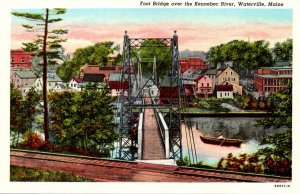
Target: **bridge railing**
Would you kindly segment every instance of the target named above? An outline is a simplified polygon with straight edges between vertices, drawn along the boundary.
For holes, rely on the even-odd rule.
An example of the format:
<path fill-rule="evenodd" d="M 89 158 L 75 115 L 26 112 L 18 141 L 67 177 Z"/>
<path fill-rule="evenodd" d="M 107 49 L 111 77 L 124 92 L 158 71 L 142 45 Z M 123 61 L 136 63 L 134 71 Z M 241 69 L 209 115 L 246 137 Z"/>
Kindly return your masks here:
<path fill-rule="evenodd" d="M 144 120 L 144 108 L 143 108 L 141 113 L 139 115 L 138 130 L 138 159 L 142 159 L 143 141 L 143 136 Z M 144 100 L 143 98 L 142 102 L 143 106 L 145 104 Z"/>
<path fill-rule="evenodd" d="M 159 129 L 164 145 L 165 151 L 165 157 L 167 160 L 170 156 L 170 151 L 169 153 L 170 148 L 169 141 L 169 130 L 167 125 L 162 115 L 156 107 L 155 110 L 154 108 L 155 116 Z"/>

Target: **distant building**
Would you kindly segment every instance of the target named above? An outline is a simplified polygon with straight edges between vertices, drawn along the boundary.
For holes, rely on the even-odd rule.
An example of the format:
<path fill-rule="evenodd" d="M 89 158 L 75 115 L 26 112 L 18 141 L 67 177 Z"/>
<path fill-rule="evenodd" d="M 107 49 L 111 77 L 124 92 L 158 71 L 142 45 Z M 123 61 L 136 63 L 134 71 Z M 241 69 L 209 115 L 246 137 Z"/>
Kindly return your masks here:
<path fill-rule="evenodd" d="M 160 92 L 160 103 L 167 104 L 169 104 L 172 100 L 175 104 L 177 102 L 178 104 L 178 87 L 177 82 L 171 85 L 171 79 L 169 77 L 165 77 L 161 82 L 159 86 Z"/>
<path fill-rule="evenodd" d="M 108 82 L 109 80 L 109 75 L 112 73 L 116 73 L 120 72 L 120 66 L 108 66 L 90 65 L 84 65 L 84 66 L 80 68 L 80 74 L 83 78 L 83 81 L 88 82 Z"/>
<path fill-rule="evenodd" d="M 205 61 L 198 57 L 191 57 L 187 58 L 183 58 L 179 60 L 180 70 L 181 68 L 181 73 L 183 73 L 189 69 L 192 68 L 196 70 L 207 70 L 208 68 L 208 66 L 207 66 Z"/>
<path fill-rule="evenodd" d="M 53 89 L 58 85 L 60 84 L 64 84 L 60 77 L 55 73 L 49 73 L 48 71 L 47 76 L 47 91 L 49 92 L 53 92 L 57 90 Z M 43 87 L 43 78 L 41 77 L 39 78 L 37 78 L 34 84 L 35 87 L 37 91 L 42 91 Z M 56 87 L 59 88 L 63 88 L 61 87 Z"/>
<path fill-rule="evenodd" d="M 83 80 L 83 77 L 78 76 L 70 80 L 67 84 L 69 89 L 73 90 L 74 91 L 78 91 L 80 90 L 79 85 Z"/>
<path fill-rule="evenodd" d="M 292 81 L 292 67 L 290 66 L 286 66 L 282 67 L 262 67 L 257 70 L 257 74 L 254 75 L 254 80 L 253 85 L 255 89 L 259 92 L 260 96 L 268 96 L 270 92 L 279 91 L 287 88 L 287 83 Z"/>
<path fill-rule="evenodd" d="M 111 73 L 109 76 L 109 88 L 111 92 L 112 97 L 113 96 L 117 96 L 120 95 L 123 89 L 126 90 L 128 90 L 129 86 L 128 81 L 122 82 L 121 79 L 121 73 Z M 127 76 L 129 75 L 124 75 Z"/>
<path fill-rule="evenodd" d="M 10 51 L 11 57 L 11 67 L 14 68 L 31 68 L 32 66 L 31 60 L 35 53 L 31 52 L 27 52 L 20 50 L 12 50 Z"/>
<path fill-rule="evenodd" d="M 239 85 L 239 78 L 240 76 L 230 67 L 225 67 L 217 70 L 216 81 L 216 85 L 225 85 L 229 84 L 233 85 L 233 91 L 234 93 L 242 95 L 242 86 Z"/>
<path fill-rule="evenodd" d="M 35 79 L 36 81 L 37 77 L 32 71 L 25 71 L 22 70 L 14 72 L 12 76 L 11 77 L 11 81 L 14 86 L 15 87 L 23 94 L 24 94 L 32 87 L 34 87 Z"/>
<path fill-rule="evenodd" d="M 200 97 L 204 97 L 206 98 L 212 96 L 213 92 L 213 80 L 208 77 L 208 75 L 202 75 L 195 79 L 196 84 L 195 87 L 195 91 L 196 95 Z"/>
<path fill-rule="evenodd" d="M 204 74 L 208 76 L 213 82 L 213 91 L 215 88 L 216 81 L 217 69 L 210 69 L 208 70 L 204 73 Z"/>
<path fill-rule="evenodd" d="M 215 88 L 217 96 L 217 98 L 233 98 L 233 85 L 229 84 L 224 84 L 226 85 L 216 85 Z"/>

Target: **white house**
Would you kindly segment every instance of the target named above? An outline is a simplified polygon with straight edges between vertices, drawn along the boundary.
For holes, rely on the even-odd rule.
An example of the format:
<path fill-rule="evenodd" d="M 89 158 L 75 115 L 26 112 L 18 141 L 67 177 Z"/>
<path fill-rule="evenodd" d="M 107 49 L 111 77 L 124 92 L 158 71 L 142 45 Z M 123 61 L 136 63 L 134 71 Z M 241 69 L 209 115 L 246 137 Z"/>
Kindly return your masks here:
<path fill-rule="evenodd" d="M 217 98 L 233 98 L 233 85 L 232 85 L 226 84 L 228 85 L 216 85 L 215 87 L 217 95 Z"/>
<path fill-rule="evenodd" d="M 81 89 L 79 86 L 79 85 L 82 81 L 83 77 L 76 77 L 72 79 L 67 83 L 69 89 L 73 90 L 74 91 L 80 91 Z"/>
<path fill-rule="evenodd" d="M 59 84 L 63 84 L 63 82 L 59 76 L 55 73 L 47 73 L 47 92 L 51 92 L 54 91 L 55 86 L 57 86 Z M 42 77 L 35 79 L 34 87 L 35 87 L 37 91 L 42 91 L 43 85 L 43 79 Z"/>

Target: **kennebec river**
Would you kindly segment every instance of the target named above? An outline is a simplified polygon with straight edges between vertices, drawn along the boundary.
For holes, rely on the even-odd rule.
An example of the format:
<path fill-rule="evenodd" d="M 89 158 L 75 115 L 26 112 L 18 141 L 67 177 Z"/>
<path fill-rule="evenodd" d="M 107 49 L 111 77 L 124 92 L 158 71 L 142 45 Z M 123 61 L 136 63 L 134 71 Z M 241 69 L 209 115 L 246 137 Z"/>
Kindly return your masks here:
<path fill-rule="evenodd" d="M 259 144 L 262 139 L 265 135 L 273 134 L 284 131 L 284 129 L 270 129 L 266 130 L 261 127 L 255 126 L 257 120 L 262 118 L 259 117 L 190 117 L 191 123 L 191 127 L 193 132 L 197 156 L 197 161 L 202 161 L 206 164 L 213 165 L 217 165 L 218 161 L 223 157 L 227 157 L 227 154 L 232 153 L 237 156 L 241 153 L 248 153 L 248 154 L 256 152 L 260 148 Z M 243 142 L 240 147 L 227 146 L 223 146 L 208 144 L 203 143 L 200 138 L 200 135 L 214 137 L 218 137 L 222 135 L 226 138 L 237 138 L 242 140 Z M 187 128 L 184 124 L 182 127 L 182 134 L 183 156 L 184 157 L 188 155 L 188 148 L 186 138 L 186 130 Z"/>

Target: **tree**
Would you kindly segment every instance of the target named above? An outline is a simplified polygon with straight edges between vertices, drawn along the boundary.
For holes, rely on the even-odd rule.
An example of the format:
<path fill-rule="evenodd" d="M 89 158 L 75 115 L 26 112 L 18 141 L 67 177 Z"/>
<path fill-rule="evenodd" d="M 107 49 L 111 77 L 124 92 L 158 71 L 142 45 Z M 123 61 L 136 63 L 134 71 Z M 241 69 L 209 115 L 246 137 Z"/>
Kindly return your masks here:
<path fill-rule="evenodd" d="M 18 145 L 19 141 L 21 135 L 31 130 L 32 129 L 32 125 L 34 121 L 37 114 L 36 106 L 37 107 L 38 106 L 40 98 L 36 91 L 32 88 L 28 91 L 24 97 L 22 95 L 18 89 L 14 88 L 13 84 L 11 84 L 10 93 L 11 104 L 10 113 L 10 123 L 11 133 L 13 137 L 13 141 L 12 142 L 13 145 Z"/>
<path fill-rule="evenodd" d="M 292 54 L 293 56 L 293 39 L 287 39 L 286 41 L 279 43 L 281 42 L 277 42 L 274 47 L 273 52 L 275 56 L 275 60 L 278 61 L 292 61 L 293 59 Z"/>
<path fill-rule="evenodd" d="M 33 41 L 35 42 L 21 43 L 25 46 L 21 48 L 23 51 L 30 52 L 38 52 L 39 50 L 39 48 L 37 42 Z"/>
<path fill-rule="evenodd" d="M 136 53 L 134 57 L 140 57 L 142 64 L 142 69 L 143 73 L 145 73 L 152 74 L 153 68 L 153 61 L 154 57 L 156 58 L 156 62 L 157 72 L 159 77 L 162 78 L 166 75 L 171 71 L 172 61 L 172 52 L 171 48 L 166 45 L 162 42 L 158 40 L 147 40 L 142 43 L 142 48 L 138 51 L 133 51 Z"/>
<path fill-rule="evenodd" d="M 81 67 L 86 64 L 91 65 L 93 65 L 106 66 L 109 59 L 109 54 L 113 53 L 113 52 L 118 50 L 119 47 L 114 45 L 114 42 L 110 41 L 105 41 L 107 42 L 99 42 L 91 46 L 90 46 L 83 48 L 76 49 L 71 60 L 65 61 L 62 65 L 57 71 L 58 75 L 65 81 L 70 81 L 73 77 L 77 75 L 80 68 Z M 116 60 L 114 63 L 120 62 L 122 58 L 121 59 L 122 55 L 117 55 Z"/>
<path fill-rule="evenodd" d="M 260 153 L 271 157 L 275 157 L 279 159 L 285 159 L 292 160 L 292 84 L 288 82 L 288 88 L 277 93 L 273 93 L 269 98 L 270 103 L 273 108 L 271 117 L 258 120 L 258 125 L 263 127 L 267 129 L 273 127 L 277 128 L 282 127 L 288 128 L 283 132 L 278 134 L 266 136 L 261 143 L 263 145 L 272 145 L 272 147 L 267 147 L 259 151 Z"/>
<path fill-rule="evenodd" d="M 55 141 L 58 145 L 65 146 L 69 146 L 88 150 L 94 153 L 97 153 L 102 156 L 108 156 L 111 149 L 113 149 L 113 144 L 117 139 L 117 134 L 115 130 L 116 126 L 113 122 L 113 104 L 112 106 L 113 98 L 108 93 L 108 89 L 104 88 L 102 91 L 98 91 L 98 86 L 95 84 L 89 84 L 82 92 L 76 92 L 66 91 L 58 93 L 53 93 L 49 94 L 50 105 L 51 134 L 53 134 Z"/>
<path fill-rule="evenodd" d="M 59 29 L 50 29 L 50 25 L 51 25 L 57 22 L 62 21 L 62 18 L 57 18 L 57 16 L 65 13 L 67 9 L 61 9 L 59 8 L 51 10 L 47 8 L 41 12 L 36 12 L 32 13 L 28 12 L 12 12 L 13 15 L 19 17 L 23 18 L 35 24 L 35 26 L 28 24 L 23 24 L 22 26 L 31 32 L 38 33 L 38 36 L 35 42 L 38 46 L 38 48 L 42 47 L 42 50 L 38 51 L 38 55 L 42 56 L 43 74 L 43 86 L 44 120 L 44 126 L 45 140 L 48 141 L 49 139 L 49 132 L 48 114 L 47 91 L 47 68 L 48 64 L 51 65 L 56 65 L 58 61 L 62 59 L 61 56 L 62 48 L 61 43 L 66 41 L 65 39 L 61 39 L 61 35 L 67 34 L 67 30 Z"/>
<path fill-rule="evenodd" d="M 269 48 L 269 43 L 263 40 L 252 42 L 248 42 L 241 40 L 234 40 L 225 44 L 221 44 L 217 46 L 210 48 L 207 54 L 207 59 L 211 67 L 216 67 L 217 64 L 223 64 L 227 61 L 232 61 L 237 69 L 242 69 L 246 68 L 247 70 L 255 68 L 261 66 L 271 66 L 273 62 L 272 56 L 271 52 Z"/>

